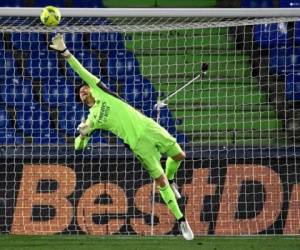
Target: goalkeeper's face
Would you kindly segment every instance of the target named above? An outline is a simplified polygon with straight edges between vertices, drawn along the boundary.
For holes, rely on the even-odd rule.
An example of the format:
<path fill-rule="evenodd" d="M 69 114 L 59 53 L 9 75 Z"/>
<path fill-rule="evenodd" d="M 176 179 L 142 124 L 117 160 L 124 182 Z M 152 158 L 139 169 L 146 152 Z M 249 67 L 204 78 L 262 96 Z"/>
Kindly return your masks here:
<path fill-rule="evenodd" d="M 84 85 L 80 88 L 79 92 L 80 100 L 85 104 L 89 106 L 89 107 L 92 106 L 94 102 L 94 98 L 92 96 L 90 91 L 90 87 L 86 85 Z"/>

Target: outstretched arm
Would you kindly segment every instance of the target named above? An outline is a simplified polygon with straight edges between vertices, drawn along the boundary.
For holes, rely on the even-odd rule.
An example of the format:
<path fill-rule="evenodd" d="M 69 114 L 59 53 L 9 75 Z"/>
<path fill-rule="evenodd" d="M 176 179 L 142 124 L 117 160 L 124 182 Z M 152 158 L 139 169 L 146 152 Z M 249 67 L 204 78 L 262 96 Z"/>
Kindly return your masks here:
<path fill-rule="evenodd" d="M 52 40 L 52 44 L 50 44 L 50 47 L 58 52 L 65 58 L 76 73 L 92 88 L 97 87 L 97 84 L 100 80 L 84 68 L 80 63 L 70 52 L 66 47 L 63 37 L 61 34 L 57 34 Z M 82 120 L 77 130 L 79 131 L 80 135 L 75 138 L 75 150 L 80 150 L 84 149 L 87 145 L 90 139 L 91 127 L 92 125 L 88 118 L 88 121 Z"/>
<path fill-rule="evenodd" d="M 51 46 L 50 47 L 60 53 L 67 61 L 72 68 L 82 79 L 85 82 L 92 88 L 96 88 L 98 83 L 100 82 L 100 79 L 95 76 L 88 71 L 83 66 L 71 53 L 66 47 L 63 36 L 62 34 L 57 34 L 53 37 Z"/>

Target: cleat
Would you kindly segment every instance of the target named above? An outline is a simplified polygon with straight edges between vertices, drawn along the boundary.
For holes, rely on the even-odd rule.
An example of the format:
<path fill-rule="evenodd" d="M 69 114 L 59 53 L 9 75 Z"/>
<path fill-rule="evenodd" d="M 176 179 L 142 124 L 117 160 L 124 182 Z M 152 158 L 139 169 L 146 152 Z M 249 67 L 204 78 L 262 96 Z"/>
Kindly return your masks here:
<path fill-rule="evenodd" d="M 173 181 L 170 185 L 175 195 L 176 199 L 180 199 L 181 198 L 181 194 L 180 194 L 178 189 L 179 189 L 177 184 Z"/>
<path fill-rule="evenodd" d="M 187 221 L 180 221 L 179 224 L 180 222 L 179 226 L 180 224 L 180 229 L 184 238 L 184 239 L 189 240 L 195 239 L 194 238 L 194 236 L 193 232 L 190 227 Z"/>

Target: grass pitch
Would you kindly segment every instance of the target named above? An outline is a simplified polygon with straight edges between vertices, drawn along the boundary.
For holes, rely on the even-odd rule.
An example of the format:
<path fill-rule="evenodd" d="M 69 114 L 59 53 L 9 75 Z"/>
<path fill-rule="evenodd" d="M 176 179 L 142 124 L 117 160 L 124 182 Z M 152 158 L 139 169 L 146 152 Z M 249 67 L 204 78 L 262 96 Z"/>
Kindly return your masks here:
<path fill-rule="evenodd" d="M 0 238 L 0 249 L 10 250 L 14 249 L 23 250 L 76 250 L 92 250 L 96 249 L 115 250 L 186 250 L 240 250 L 300 250 L 300 237 L 276 236 L 239 237 L 198 237 L 191 241 L 185 241 L 181 236 L 175 237 L 158 237 L 120 236 L 106 237 L 86 236 L 82 235 L 74 236 L 57 235 L 53 236 L 24 236 L 2 235 Z"/>

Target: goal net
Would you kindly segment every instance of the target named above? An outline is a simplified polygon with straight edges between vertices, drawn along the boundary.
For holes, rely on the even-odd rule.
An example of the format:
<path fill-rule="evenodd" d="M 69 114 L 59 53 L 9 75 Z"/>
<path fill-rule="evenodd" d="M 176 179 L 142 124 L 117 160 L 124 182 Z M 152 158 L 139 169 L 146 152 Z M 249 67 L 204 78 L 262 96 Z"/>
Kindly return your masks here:
<path fill-rule="evenodd" d="M 175 178 L 183 197 L 178 202 L 196 235 L 212 234 L 217 235 L 300 234 L 300 203 L 299 131 L 300 69 L 300 22 L 295 11 L 265 12 L 249 12 L 248 18 L 242 10 L 217 10 L 209 16 L 209 10 L 186 10 L 142 10 L 125 10 L 108 16 L 111 10 L 99 10 L 88 13 L 78 10 L 63 10 L 63 21 L 58 27 L 50 28 L 41 25 L 38 17 L 39 9 L 23 10 L 10 9 L 14 14 L 7 16 L 11 12 L 0 11 L 0 145 L 0 232 L 15 234 L 74 234 L 109 235 L 113 234 L 152 235 L 175 235 L 180 233 L 176 220 L 168 211 L 157 190 L 153 193 L 152 180 L 136 158 L 115 135 L 105 131 L 95 132 L 88 147 L 82 152 L 74 151 L 74 139 L 78 134 L 76 129 L 82 117 L 88 115 L 88 109 L 76 100 L 75 87 L 83 82 L 59 55 L 47 48 L 52 38 L 57 31 L 63 33 L 68 48 L 85 67 L 133 107 L 157 121 L 175 137 L 187 154 Z M 158 17 L 163 12 L 166 17 Z"/>

